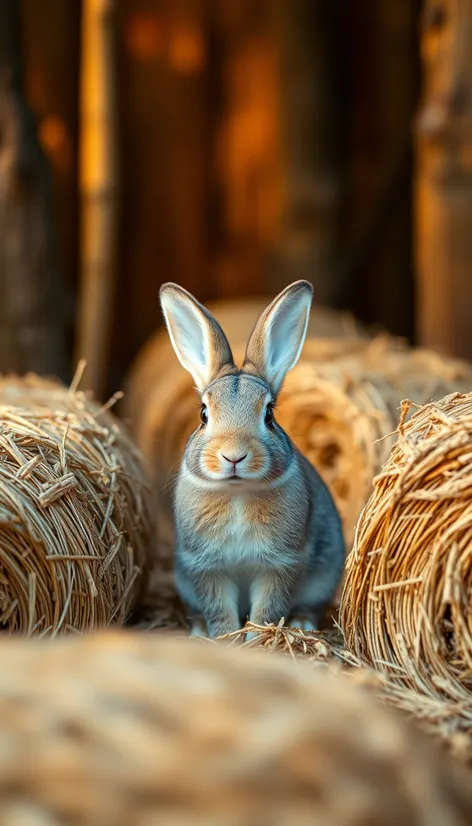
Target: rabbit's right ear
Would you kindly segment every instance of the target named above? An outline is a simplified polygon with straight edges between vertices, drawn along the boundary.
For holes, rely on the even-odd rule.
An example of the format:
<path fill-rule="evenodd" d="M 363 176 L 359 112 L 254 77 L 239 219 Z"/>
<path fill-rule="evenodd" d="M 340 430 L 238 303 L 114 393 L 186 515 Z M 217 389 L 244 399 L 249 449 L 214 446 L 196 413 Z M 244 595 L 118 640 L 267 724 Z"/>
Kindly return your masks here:
<path fill-rule="evenodd" d="M 219 324 L 209 311 L 184 289 L 173 283 L 167 283 L 160 288 L 160 301 L 171 342 L 181 364 L 193 377 L 199 391 L 202 392 L 215 377 L 225 368 L 234 369 L 233 357 L 227 340 Z"/>
<path fill-rule="evenodd" d="M 294 367 L 298 360 L 305 340 L 313 294 L 313 287 L 308 281 L 300 280 L 290 285 L 277 296 L 261 315 L 249 339 L 243 369 L 263 376 L 273 391 L 274 395 L 278 394 L 286 373 Z"/>

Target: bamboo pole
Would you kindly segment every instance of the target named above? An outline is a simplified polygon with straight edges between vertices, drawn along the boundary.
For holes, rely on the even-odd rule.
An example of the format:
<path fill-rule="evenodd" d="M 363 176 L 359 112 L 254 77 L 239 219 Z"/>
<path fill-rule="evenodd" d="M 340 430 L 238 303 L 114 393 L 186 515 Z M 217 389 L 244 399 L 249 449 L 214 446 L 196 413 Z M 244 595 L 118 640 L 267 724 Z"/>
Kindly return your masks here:
<path fill-rule="evenodd" d="M 81 207 L 81 290 L 76 359 L 85 359 L 87 363 L 86 384 L 99 397 L 106 393 L 107 363 L 109 352 L 109 333 L 114 287 L 116 260 L 115 247 L 118 213 L 118 176 L 116 142 L 116 100 L 113 21 L 115 14 L 115 0 L 84 0 L 82 22 L 82 61 L 80 91 L 80 145 L 79 172 Z"/>
<path fill-rule="evenodd" d="M 418 300 L 417 323 L 419 337 L 422 344 L 435 347 L 472 359 L 472 338 L 470 334 L 472 303 L 471 279 L 472 267 L 472 0 L 427 0 L 422 30 L 423 94 L 417 128 L 418 169 L 416 183 L 416 255 Z"/>

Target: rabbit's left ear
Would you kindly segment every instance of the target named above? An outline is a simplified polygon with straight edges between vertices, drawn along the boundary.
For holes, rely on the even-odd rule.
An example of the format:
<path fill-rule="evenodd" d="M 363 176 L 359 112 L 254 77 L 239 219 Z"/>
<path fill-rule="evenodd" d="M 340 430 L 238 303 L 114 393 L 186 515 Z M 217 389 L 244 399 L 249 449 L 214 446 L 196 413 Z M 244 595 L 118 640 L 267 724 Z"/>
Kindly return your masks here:
<path fill-rule="evenodd" d="M 294 367 L 298 360 L 305 340 L 313 294 L 313 287 L 308 281 L 297 281 L 290 285 L 278 295 L 262 314 L 257 322 L 248 342 L 243 370 L 261 375 L 267 382 L 277 396 L 287 372 Z"/>
<path fill-rule="evenodd" d="M 232 354 L 227 340 L 220 326 L 211 313 L 183 288 L 175 284 L 167 283 L 160 288 L 160 301 L 172 345 L 181 364 L 193 377 L 198 390 L 202 393 L 206 387 L 223 369 L 230 370 L 235 369 Z"/>

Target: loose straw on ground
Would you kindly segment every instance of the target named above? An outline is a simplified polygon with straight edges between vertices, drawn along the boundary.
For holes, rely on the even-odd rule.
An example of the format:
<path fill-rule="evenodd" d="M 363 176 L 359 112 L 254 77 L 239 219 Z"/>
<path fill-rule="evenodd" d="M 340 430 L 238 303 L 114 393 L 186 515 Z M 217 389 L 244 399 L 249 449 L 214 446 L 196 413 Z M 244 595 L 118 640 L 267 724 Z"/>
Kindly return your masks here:
<path fill-rule="evenodd" d="M 405 401 L 396 443 L 386 464 L 374 483 L 374 489 L 359 521 L 354 547 L 349 557 L 340 611 L 340 619 L 348 647 L 358 660 L 384 673 L 400 695 L 409 691 L 412 698 L 416 694 L 419 715 L 434 710 L 443 726 L 453 733 L 463 734 L 472 750 L 472 395 L 453 394 L 440 401 L 423 406 L 405 423 L 411 405 Z"/>
<path fill-rule="evenodd" d="M 22 378 L 8 376 L 0 379 L 0 627 L 24 634 L 55 634 L 69 630 L 81 632 L 126 619 L 145 581 L 145 573 L 154 531 L 150 490 L 137 452 L 117 419 L 77 390 L 33 376 Z"/>

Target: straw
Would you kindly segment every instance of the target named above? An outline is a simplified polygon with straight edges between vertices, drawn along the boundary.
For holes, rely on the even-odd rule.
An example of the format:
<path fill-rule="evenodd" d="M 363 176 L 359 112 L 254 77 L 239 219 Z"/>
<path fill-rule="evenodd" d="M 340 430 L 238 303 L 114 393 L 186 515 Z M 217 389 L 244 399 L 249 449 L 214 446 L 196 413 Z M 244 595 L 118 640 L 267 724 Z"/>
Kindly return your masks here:
<path fill-rule="evenodd" d="M 402 422 L 391 456 L 374 482 L 374 490 L 359 520 L 355 544 L 348 560 L 340 611 L 340 619 L 348 648 L 358 661 L 370 665 L 394 682 L 398 696 L 408 697 L 413 713 L 426 716 L 450 737 L 462 732 L 467 739 L 467 751 L 472 752 L 472 535 L 472 395 L 456 393 L 416 411 L 407 423 Z"/>
<path fill-rule="evenodd" d="M 122 427 L 112 414 L 100 407 L 73 386 L 69 389 L 60 384 L 30 375 L 24 378 L 8 376 L 0 378 L 0 625 L 12 633 L 54 635 L 72 628 L 81 633 L 114 622 L 125 622 L 142 586 L 153 532 L 151 497 L 139 456 Z"/>
<path fill-rule="evenodd" d="M 363 343 L 354 351 L 341 353 L 335 358 L 322 359 L 311 357 L 309 342 L 306 355 L 295 369 L 288 375 L 277 413 L 280 423 L 292 437 L 299 448 L 319 471 L 332 491 L 343 520 L 344 531 L 348 549 L 352 545 L 356 522 L 372 488 L 372 480 L 380 471 L 392 448 L 402 399 L 407 398 L 420 405 L 455 391 L 467 392 L 472 385 L 472 368 L 465 362 L 442 357 L 432 352 L 408 348 L 402 340 L 379 336 L 370 343 Z"/>

